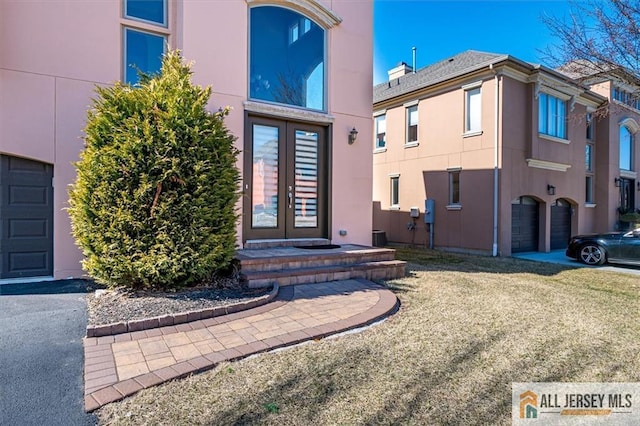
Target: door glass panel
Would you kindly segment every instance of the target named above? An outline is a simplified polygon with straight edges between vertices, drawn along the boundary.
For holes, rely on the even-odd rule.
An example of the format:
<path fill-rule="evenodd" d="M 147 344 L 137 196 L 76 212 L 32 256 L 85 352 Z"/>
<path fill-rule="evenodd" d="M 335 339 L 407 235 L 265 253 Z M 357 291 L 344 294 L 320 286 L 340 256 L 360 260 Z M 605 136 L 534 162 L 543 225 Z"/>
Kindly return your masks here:
<path fill-rule="evenodd" d="M 279 177 L 278 164 L 278 151 L 279 131 L 278 127 L 253 124 L 253 142 L 252 205 L 252 228 L 276 228 L 278 221 L 278 181 Z"/>
<path fill-rule="evenodd" d="M 295 228 L 313 228 L 318 226 L 318 137 L 318 133 L 301 131 L 297 130 L 295 136 Z"/>

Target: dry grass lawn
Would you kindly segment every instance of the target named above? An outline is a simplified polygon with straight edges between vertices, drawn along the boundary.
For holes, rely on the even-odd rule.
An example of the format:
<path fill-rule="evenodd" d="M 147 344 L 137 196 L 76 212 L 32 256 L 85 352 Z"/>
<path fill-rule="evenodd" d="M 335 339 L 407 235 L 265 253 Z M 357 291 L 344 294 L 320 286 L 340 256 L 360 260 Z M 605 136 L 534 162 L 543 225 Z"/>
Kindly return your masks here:
<path fill-rule="evenodd" d="M 279 352 L 265 354 L 239 362 L 221 365 L 212 371 L 143 391 L 131 398 L 104 407 L 98 413 L 101 424 L 198 425 L 258 424 L 286 425 L 437 424 L 511 424 L 511 383 L 535 381 L 606 382 L 640 382 L 640 280 L 637 276 L 518 260 L 450 255 L 431 251 L 400 249 L 397 257 L 410 260 L 408 277 L 388 283 L 403 303 L 400 311 L 385 322 L 361 333 L 320 341 Z"/>

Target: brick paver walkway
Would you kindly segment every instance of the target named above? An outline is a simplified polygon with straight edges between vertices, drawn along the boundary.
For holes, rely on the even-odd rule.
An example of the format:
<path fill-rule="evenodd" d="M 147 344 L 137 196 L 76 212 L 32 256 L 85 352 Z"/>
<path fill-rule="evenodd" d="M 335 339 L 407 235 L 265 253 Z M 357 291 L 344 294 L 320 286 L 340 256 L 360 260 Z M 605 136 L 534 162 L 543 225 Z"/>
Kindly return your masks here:
<path fill-rule="evenodd" d="M 397 310 L 398 302 L 393 293 L 367 280 L 344 280 L 318 284 L 297 285 L 281 288 L 278 297 L 272 303 L 232 314 L 171 326 L 109 336 L 85 339 L 85 409 L 91 411 L 103 405 L 123 398 L 143 389 L 166 381 L 209 369 L 221 362 L 239 359 L 249 355 L 326 336 L 372 323 Z"/>

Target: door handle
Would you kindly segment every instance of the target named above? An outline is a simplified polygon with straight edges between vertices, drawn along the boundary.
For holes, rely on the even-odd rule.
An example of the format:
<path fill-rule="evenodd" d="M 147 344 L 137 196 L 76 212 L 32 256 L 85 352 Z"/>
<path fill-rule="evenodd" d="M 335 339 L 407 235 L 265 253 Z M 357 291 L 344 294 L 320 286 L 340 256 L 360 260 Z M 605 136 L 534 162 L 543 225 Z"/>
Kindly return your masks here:
<path fill-rule="evenodd" d="M 291 209 L 292 207 L 293 196 L 292 191 L 292 186 L 289 186 L 288 197 L 288 208 Z"/>

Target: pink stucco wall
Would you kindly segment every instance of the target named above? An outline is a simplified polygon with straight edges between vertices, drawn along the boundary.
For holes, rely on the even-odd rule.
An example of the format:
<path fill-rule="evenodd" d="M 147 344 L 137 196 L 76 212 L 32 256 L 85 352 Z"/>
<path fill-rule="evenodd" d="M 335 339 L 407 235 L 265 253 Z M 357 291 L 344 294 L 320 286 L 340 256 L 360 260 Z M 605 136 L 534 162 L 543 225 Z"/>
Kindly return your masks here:
<path fill-rule="evenodd" d="M 64 209 L 67 204 L 67 187 L 74 179 L 73 163 L 82 147 L 82 129 L 95 85 L 106 85 L 120 79 L 122 66 L 122 26 L 128 21 L 121 19 L 121 1 L 80 2 L 72 0 L 49 1 L 47 0 L 0 2 L 0 152 L 54 164 L 54 274 L 56 278 L 83 275 L 80 265 L 81 255 L 70 234 L 70 224 Z M 368 142 L 371 138 L 372 60 L 372 2 L 322 1 L 343 21 L 327 31 L 328 106 L 327 117 L 332 117 L 332 166 L 331 239 L 338 243 L 371 244 L 371 201 L 372 155 Z M 170 1 L 168 34 L 170 46 L 181 49 L 185 58 L 194 61 L 194 83 L 214 87 L 210 104 L 212 111 L 221 106 L 232 106 L 232 111 L 226 122 L 232 133 L 238 137 L 237 146 L 242 149 L 244 142 L 244 103 L 247 99 L 248 3 L 243 0 L 224 1 Z M 347 135 L 353 126 L 359 130 L 358 142 L 347 145 Z M 242 243 L 242 226 L 238 224 L 238 245 Z M 346 236 L 339 236 L 339 230 L 347 230 Z"/>

